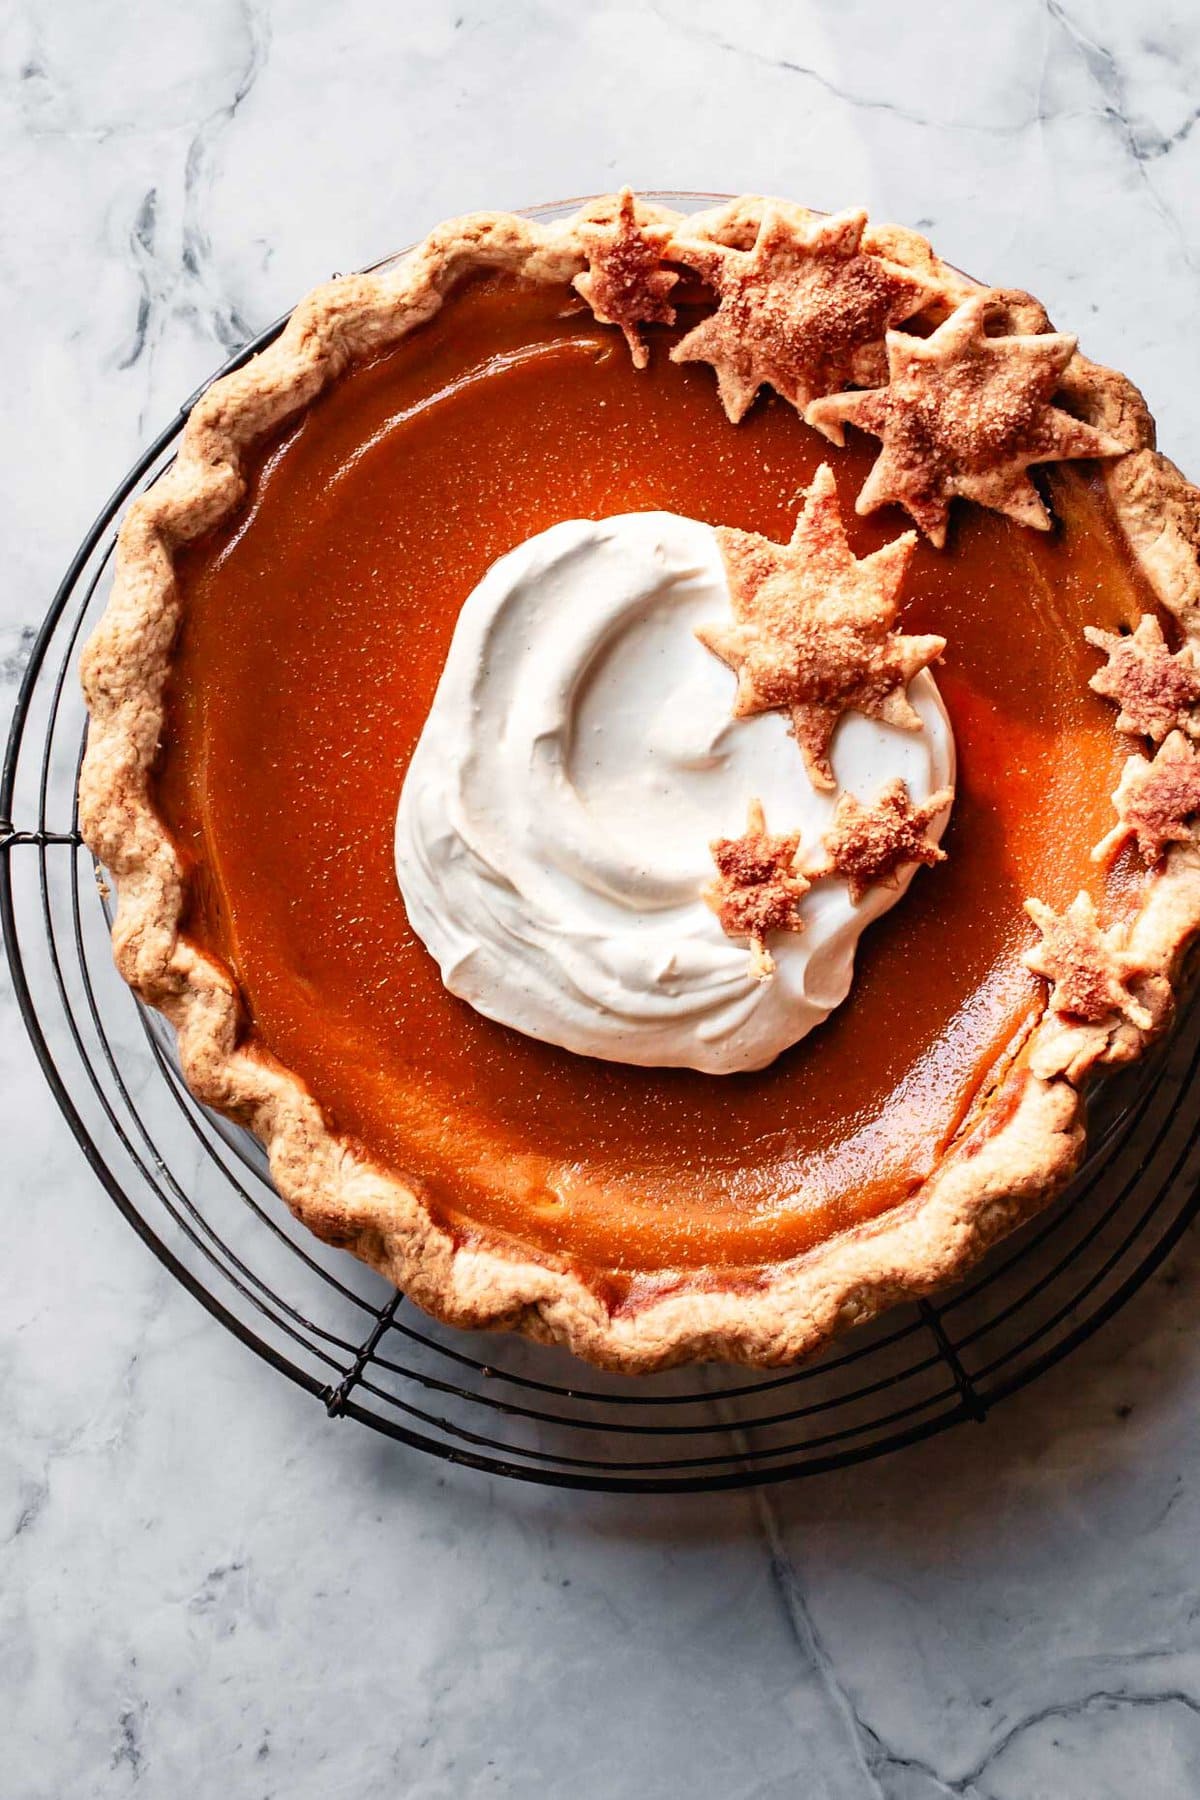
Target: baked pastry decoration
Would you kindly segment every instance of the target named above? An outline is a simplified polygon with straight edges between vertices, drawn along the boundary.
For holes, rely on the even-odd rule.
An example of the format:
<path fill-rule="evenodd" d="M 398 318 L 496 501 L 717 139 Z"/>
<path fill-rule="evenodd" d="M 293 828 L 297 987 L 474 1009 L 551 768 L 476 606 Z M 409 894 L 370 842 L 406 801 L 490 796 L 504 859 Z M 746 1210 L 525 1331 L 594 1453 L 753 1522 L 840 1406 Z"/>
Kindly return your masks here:
<path fill-rule="evenodd" d="M 857 210 L 826 218 L 802 220 L 780 208 L 764 207 L 753 246 L 748 251 L 683 232 L 671 239 L 666 254 L 695 272 L 719 295 L 719 306 L 671 348 L 673 361 L 706 361 L 716 370 L 720 398 L 730 422 L 740 422 L 765 384 L 802 411 L 812 400 L 848 384 L 866 384 L 882 377 L 884 333 L 940 299 L 937 283 L 862 246 L 867 214 Z"/>
<path fill-rule="evenodd" d="M 599 323 L 617 325 L 625 337 L 635 368 L 644 369 L 649 362 L 649 351 L 639 327 L 647 323 L 673 325 L 676 313 L 669 297 L 680 276 L 664 267 L 663 258 L 670 228 L 639 223 L 636 199 L 627 187 L 618 196 L 615 214 L 610 222 L 592 221 L 581 227 L 581 238 L 589 266 L 574 278 L 572 286 L 587 302 Z"/>
<path fill-rule="evenodd" d="M 1026 910 L 1042 934 L 1040 942 L 1024 953 L 1025 967 L 1049 983 L 1048 1010 L 1030 1050 L 1030 1067 L 1039 1079 L 1065 1078 L 1079 1085 L 1101 1065 L 1116 1066 L 1134 1059 L 1148 1038 L 1162 1029 L 1170 1013 L 1171 986 L 1154 968 L 1154 954 L 1132 950 L 1128 928 L 1119 922 L 1102 928 L 1091 896 L 1083 890 L 1061 915 L 1035 898 L 1026 901 Z"/>
<path fill-rule="evenodd" d="M 1175 729 L 1194 737 L 1200 735 L 1200 718 L 1195 707 L 1200 698 L 1200 671 L 1190 644 L 1173 653 L 1168 648 L 1158 618 L 1144 614 L 1131 633 L 1110 633 L 1089 626 L 1084 629 L 1087 642 L 1107 655 L 1107 664 L 1092 677 L 1089 685 L 1099 694 L 1115 702 L 1119 708 L 1116 730 L 1149 738 L 1159 744 Z"/>
<path fill-rule="evenodd" d="M 944 547 L 951 499 L 956 495 L 994 509 L 1031 528 L 1049 529 L 1051 515 L 1028 473 L 1030 466 L 1069 459 L 1119 456 L 1126 447 L 1119 438 L 1069 414 L 1051 402 L 1076 351 L 1076 338 L 1054 333 L 990 336 L 986 328 L 995 304 L 987 291 L 963 302 L 927 339 L 892 331 L 887 336 L 888 385 L 862 392 L 845 392 L 813 401 L 805 411 L 806 420 L 840 446 L 848 423 L 883 440 L 880 454 L 857 499 L 857 511 L 865 514 L 891 503 L 902 505 L 936 546 Z"/>
<path fill-rule="evenodd" d="M 839 719 L 850 708 L 904 729 L 920 729 L 920 720 L 906 697 L 911 679 L 942 653 L 946 640 L 936 635 L 906 636 L 894 629 L 902 587 L 916 539 L 908 532 L 860 561 L 847 543 L 832 470 L 822 463 L 809 489 L 788 545 L 776 544 L 757 534 L 722 527 L 717 534 L 731 589 L 734 625 L 706 623 L 697 629 L 701 641 L 737 673 L 736 718 L 774 710 L 786 711 L 813 784 L 828 789 L 835 785 L 827 751 Z"/>
<path fill-rule="evenodd" d="M 762 980 L 772 975 L 775 965 L 767 947 L 767 935 L 782 931 L 801 931 L 805 927 L 798 905 L 811 885 L 796 865 L 801 833 L 768 834 L 762 802 L 754 798 L 749 805 L 745 832 L 738 838 L 715 839 L 710 848 L 718 873 L 704 890 L 704 898 L 714 910 L 726 935 L 750 940 L 753 973 Z"/>
<path fill-rule="evenodd" d="M 831 827 L 822 840 L 822 854 L 805 869 L 810 881 L 836 875 L 846 878 L 851 899 L 857 905 L 872 886 L 898 887 L 902 871 L 918 863 L 930 866 L 946 860 L 946 852 L 926 834 L 932 822 L 951 807 L 954 791 L 944 787 L 922 804 L 914 806 L 903 780 L 889 781 L 871 804 L 865 804 L 852 794 L 843 794 L 838 800 Z"/>
<path fill-rule="evenodd" d="M 1125 933 L 1117 925 L 1101 931 L 1093 899 L 1083 890 L 1062 915 L 1035 899 L 1026 900 L 1026 909 L 1041 933 L 1041 942 L 1023 954 L 1026 967 L 1050 983 L 1049 1006 L 1055 1011 L 1095 1026 L 1120 1016 L 1144 1031 L 1154 1023 L 1152 1012 L 1129 991 L 1129 980 L 1147 973 L 1146 965 L 1120 947 Z"/>
<path fill-rule="evenodd" d="M 1137 849 L 1147 864 L 1157 864 L 1171 844 L 1189 844 L 1194 836 L 1189 822 L 1200 810 L 1200 755 L 1182 731 L 1175 730 L 1166 738 L 1151 760 L 1137 753 L 1127 760 L 1112 799 L 1118 821 L 1093 852 L 1097 861 L 1108 861 L 1131 839 L 1136 840 Z"/>
<path fill-rule="evenodd" d="M 1029 297 L 969 281 L 908 230 L 749 195 L 686 217 L 626 190 L 550 224 L 492 212 L 449 222 L 394 264 L 317 289 L 270 347 L 195 402 L 174 464 L 127 512 L 109 606 L 83 658 L 90 727 L 80 786 L 80 824 L 119 894 L 113 949 L 124 977 L 173 1024 L 188 1086 L 264 1140 L 280 1196 L 312 1231 L 364 1258 L 437 1316 L 466 1327 L 516 1329 L 630 1373 L 698 1357 L 787 1364 L 892 1303 L 951 1281 L 1064 1185 L 1084 1151 L 1086 1082 L 1138 1055 L 1168 1023 L 1182 959 L 1199 926 L 1200 496 L 1155 448 L 1149 412 L 1126 378 L 1089 362 Z"/>

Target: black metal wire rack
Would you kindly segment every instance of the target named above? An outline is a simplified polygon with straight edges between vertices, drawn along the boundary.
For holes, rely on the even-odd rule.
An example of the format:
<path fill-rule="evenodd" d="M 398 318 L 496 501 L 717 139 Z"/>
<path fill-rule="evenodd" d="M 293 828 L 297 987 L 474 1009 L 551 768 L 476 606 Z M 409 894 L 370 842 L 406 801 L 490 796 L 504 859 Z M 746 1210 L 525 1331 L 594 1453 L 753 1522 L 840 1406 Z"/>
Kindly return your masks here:
<path fill-rule="evenodd" d="M 1200 1090 L 1200 1008 L 1193 1007 L 1165 1050 L 1103 1087 L 1092 1106 L 1092 1157 L 1067 1194 L 940 1300 L 901 1307 L 806 1365 L 762 1376 L 713 1366 L 633 1380 L 594 1373 L 564 1354 L 506 1336 L 474 1336 L 436 1325 L 351 1258 L 311 1239 L 275 1197 L 258 1142 L 193 1100 L 179 1074 L 170 1030 L 132 997 L 111 966 L 108 900 L 79 834 L 75 788 L 86 728 L 76 669 L 79 649 L 106 601 L 116 529 L 126 504 L 167 468 L 194 395 L 118 487 L 75 555 L 34 643 L 11 725 L 0 781 L 0 921 L 19 1010 L 54 1096 L 103 1188 L 171 1273 L 237 1337 L 321 1402 L 330 1416 L 348 1418 L 451 1462 L 531 1482 L 575 1488 L 653 1492 L 730 1488 L 790 1479 L 873 1459 L 985 1414 L 1070 1353 L 1118 1309 L 1162 1261 L 1198 1208 L 1200 1157 L 1192 1126 Z M 240 365 L 277 336 L 281 321 L 233 358 L 222 373 Z"/>

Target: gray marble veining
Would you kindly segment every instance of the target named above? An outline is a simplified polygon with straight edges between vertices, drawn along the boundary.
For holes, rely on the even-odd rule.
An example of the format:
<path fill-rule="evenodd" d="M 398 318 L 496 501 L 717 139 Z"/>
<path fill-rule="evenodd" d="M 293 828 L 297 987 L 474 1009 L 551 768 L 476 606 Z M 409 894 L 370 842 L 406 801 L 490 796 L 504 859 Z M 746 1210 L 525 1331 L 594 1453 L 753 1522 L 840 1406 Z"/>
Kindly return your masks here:
<path fill-rule="evenodd" d="M 1200 1253 L 1194 1241 L 1088 1349 L 993 1418 L 887 1463 L 755 1497 L 635 1502 L 537 1493 L 442 1469 L 340 1424 L 249 1356 L 172 1283 L 102 1197 L 45 1093 L 0 974 L 0 1107 L 4 1148 L 0 1239 L 0 1792 L 16 1797 L 481 1795 L 800 1797 L 804 1800 L 1155 1800 L 1200 1794 L 1200 1354 L 1193 1322 Z M 918 224 L 962 267 L 1033 289 L 1096 357 L 1125 367 L 1147 391 L 1168 453 L 1199 470 L 1200 18 L 1187 0 L 1014 0 L 1002 7 L 895 8 L 878 0 L 666 0 L 578 6 L 567 0 L 418 0 L 390 9 L 361 0 L 149 0 L 141 6 L 13 0 L 0 25 L 0 307 L 6 578 L 0 591 L 0 685 L 12 696 L 47 599 L 84 526 L 149 435 L 226 354 L 326 273 L 370 260 L 455 211 L 592 191 L 625 178 L 643 186 L 770 190 Z"/>

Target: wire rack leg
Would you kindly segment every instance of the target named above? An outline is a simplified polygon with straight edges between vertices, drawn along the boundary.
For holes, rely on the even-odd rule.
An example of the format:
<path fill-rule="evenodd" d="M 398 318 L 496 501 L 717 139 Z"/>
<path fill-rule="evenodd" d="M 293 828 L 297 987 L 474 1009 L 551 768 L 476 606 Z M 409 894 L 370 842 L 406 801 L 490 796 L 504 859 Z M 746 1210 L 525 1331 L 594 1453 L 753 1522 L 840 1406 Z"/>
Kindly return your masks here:
<path fill-rule="evenodd" d="M 975 1387 L 959 1356 L 956 1348 L 946 1332 L 940 1316 L 935 1308 L 926 1299 L 917 1302 L 917 1309 L 935 1341 L 939 1354 L 948 1366 L 967 1416 L 982 1424 L 987 1414 L 987 1406 Z"/>
<path fill-rule="evenodd" d="M 376 1316 L 375 1324 L 356 1354 L 355 1361 L 341 1382 L 326 1389 L 322 1396 L 328 1416 L 332 1418 L 343 1415 L 349 1395 L 360 1381 L 378 1345 L 390 1326 L 403 1297 L 398 1291 L 393 1295 Z"/>

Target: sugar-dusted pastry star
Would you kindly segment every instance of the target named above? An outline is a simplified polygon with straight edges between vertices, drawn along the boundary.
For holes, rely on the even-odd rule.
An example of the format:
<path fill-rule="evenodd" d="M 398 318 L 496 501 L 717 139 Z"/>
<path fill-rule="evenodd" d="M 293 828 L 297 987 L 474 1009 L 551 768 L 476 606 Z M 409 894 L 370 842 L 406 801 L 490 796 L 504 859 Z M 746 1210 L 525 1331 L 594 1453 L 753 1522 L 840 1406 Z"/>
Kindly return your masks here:
<path fill-rule="evenodd" d="M 617 210 L 613 219 L 586 223 L 579 229 L 589 267 L 574 278 L 574 286 L 600 323 L 617 325 L 624 334 L 636 369 L 646 368 L 650 352 L 638 327 L 644 322 L 674 324 L 675 310 L 668 297 L 680 278 L 677 273 L 664 267 L 664 248 L 671 234 L 670 227 L 639 223 L 633 191 L 627 187 L 619 193 Z"/>
<path fill-rule="evenodd" d="M 765 208 L 753 248 L 741 250 L 679 234 L 671 241 L 669 256 L 697 272 L 720 296 L 719 305 L 671 350 L 672 361 L 709 361 L 716 371 L 720 397 L 731 422 L 744 417 L 760 388 L 767 383 L 801 411 L 813 399 L 840 387 L 884 379 L 884 330 L 909 318 L 940 296 L 941 290 L 932 280 L 861 248 L 867 213 L 854 210 L 804 224 L 774 207 Z"/>
<path fill-rule="evenodd" d="M 862 515 L 893 502 L 903 506 L 937 547 L 944 545 L 950 500 L 959 495 L 1037 529 L 1047 529 L 1052 521 L 1027 471 L 1031 465 L 1074 458 L 1120 455 L 1128 446 L 1050 403 L 1076 347 L 1076 338 L 1061 334 L 989 336 L 985 328 L 995 303 L 986 291 L 963 302 L 928 338 L 888 331 L 888 385 L 816 399 L 806 409 L 805 420 L 841 446 L 847 423 L 879 437 L 883 447 L 858 497 L 857 510 Z"/>
<path fill-rule="evenodd" d="M 757 534 L 721 527 L 716 533 L 730 588 L 734 622 L 697 627 L 699 640 L 738 674 L 734 717 L 774 710 L 787 712 L 814 786 L 835 787 L 827 752 L 839 718 L 852 709 L 905 729 L 919 730 L 922 721 L 907 699 L 907 684 L 946 647 L 940 635 L 905 636 L 893 629 L 902 582 L 916 542 L 911 531 L 860 560 L 848 545 L 831 468 L 822 464 L 808 490 L 790 543 L 783 546 Z"/>
<path fill-rule="evenodd" d="M 1188 842 L 1193 834 L 1186 821 L 1200 810 L 1200 755 L 1181 731 L 1174 731 L 1167 737 L 1151 761 L 1139 753 L 1127 758 L 1113 801 L 1119 821 L 1092 852 L 1094 861 L 1109 861 L 1130 837 L 1136 838 L 1140 854 L 1149 865 L 1159 860 L 1172 842 Z"/>
<path fill-rule="evenodd" d="M 936 791 L 927 801 L 915 806 L 904 781 L 896 778 L 885 785 L 872 805 L 866 806 L 850 792 L 840 795 L 830 829 L 823 835 L 821 854 L 804 868 L 811 881 L 833 875 L 847 879 L 851 901 L 857 905 L 872 886 L 898 888 L 904 870 L 916 863 L 931 866 L 946 860 L 946 853 L 926 835 L 929 825 L 953 802 L 952 788 Z"/>
<path fill-rule="evenodd" d="M 1083 890 L 1061 915 L 1036 897 L 1026 900 L 1024 908 L 1042 933 L 1042 941 L 1022 954 L 1025 966 L 1050 984 L 1049 1006 L 1053 1011 L 1095 1025 L 1120 1017 L 1146 1031 L 1155 1023 L 1152 1012 L 1128 990 L 1127 982 L 1146 973 L 1146 966 L 1122 949 L 1123 929 L 1117 925 L 1101 930 L 1093 900 Z"/>
<path fill-rule="evenodd" d="M 796 867 L 800 833 L 769 835 L 761 802 L 756 798 L 749 804 L 746 831 L 740 838 L 715 840 L 710 847 L 718 874 L 703 890 L 703 897 L 716 914 L 725 934 L 751 940 L 751 972 L 758 980 L 770 977 L 775 965 L 766 945 L 767 934 L 783 930 L 798 932 L 804 929 L 798 908 L 810 884 Z"/>
<path fill-rule="evenodd" d="M 1144 735 L 1157 744 L 1178 728 L 1191 736 L 1200 736 L 1200 721 L 1194 709 L 1200 698 L 1200 671 L 1190 644 L 1173 654 L 1168 648 L 1158 619 L 1144 614 L 1132 634 L 1113 633 L 1087 626 L 1083 633 L 1090 644 L 1107 655 L 1108 661 L 1091 679 L 1089 685 L 1097 693 L 1115 702 L 1121 710 L 1115 722 L 1119 731 Z"/>

